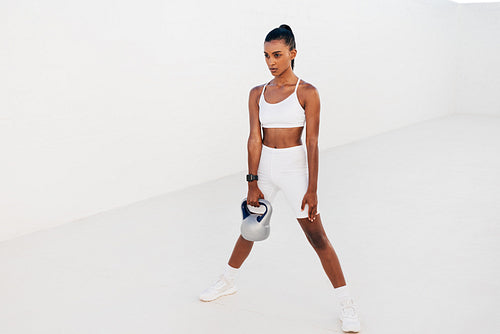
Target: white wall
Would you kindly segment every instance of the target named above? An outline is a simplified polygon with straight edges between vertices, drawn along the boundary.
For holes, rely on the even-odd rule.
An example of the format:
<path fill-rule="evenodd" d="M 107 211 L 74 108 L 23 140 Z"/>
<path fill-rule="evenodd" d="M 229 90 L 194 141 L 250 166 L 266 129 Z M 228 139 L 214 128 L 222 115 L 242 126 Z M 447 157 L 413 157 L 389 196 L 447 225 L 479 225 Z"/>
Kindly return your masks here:
<path fill-rule="evenodd" d="M 487 114 L 500 116 L 500 3 L 490 3 L 486 4 L 460 4 L 459 9 L 459 42 L 457 52 L 458 56 L 457 83 L 456 111 L 460 113 Z"/>
<path fill-rule="evenodd" d="M 445 0 L 311 1 L 306 5 L 303 1 L 194 1 L 172 2 L 152 0 L 119 2 L 106 0 L 80 2 L 19 0 L 7 0 L 0 3 L 0 41 L 4 47 L 0 52 L 2 98 L 0 102 L 0 241 L 43 229 L 232 173 L 246 173 L 247 101 L 249 89 L 272 78 L 266 69 L 262 53 L 263 40 L 267 32 L 282 23 L 289 23 L 295 32 L 298 46 L 296 74 L 317 86 L 322 97 L 321 150 L 406 125 L 452 113 L 456 64 L 454 53 L 457 5 Z"/>

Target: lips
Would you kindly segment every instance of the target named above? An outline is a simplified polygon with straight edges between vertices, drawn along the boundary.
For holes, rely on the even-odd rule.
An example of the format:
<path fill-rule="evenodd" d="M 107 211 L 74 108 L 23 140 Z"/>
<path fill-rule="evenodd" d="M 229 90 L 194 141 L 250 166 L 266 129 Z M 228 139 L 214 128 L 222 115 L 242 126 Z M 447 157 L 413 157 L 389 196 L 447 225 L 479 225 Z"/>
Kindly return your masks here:
<path fill-rule="evenodd" d="M 270 71 L 276 71 L 278 69 L 276 68 L 270 68 Z"/>

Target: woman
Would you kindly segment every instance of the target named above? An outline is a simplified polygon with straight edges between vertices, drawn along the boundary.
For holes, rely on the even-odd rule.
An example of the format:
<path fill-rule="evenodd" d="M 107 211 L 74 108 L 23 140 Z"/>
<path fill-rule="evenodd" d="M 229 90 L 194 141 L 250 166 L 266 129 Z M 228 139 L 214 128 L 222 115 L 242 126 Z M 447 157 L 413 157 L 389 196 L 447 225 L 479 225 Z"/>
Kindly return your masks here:
<path fill-rule="evenodd" d="M 350 296 L 337 256 L 324 231 L 318 207 L 317 190 L 318 168 L 318 141 L 320 110 L 319 94 L 314 86 L 298 78 L 293 71 L 295 58 L 297 53 L 294 36 L 290 27 L 285 24 L 269 32 L 265 39 L 264 52 L 267 65 L 274 78 L 267 84 L 255 87 L 250 91 L 249 105 L 250 132 L 247 146 L 249 175 L 247 177 L 248 186 L 247 205 L 259 207 L 259 198 L 264 198 L 272 202 L 278 190 L 282 190 L 308 240 L 318 255 L 339 299 L 342 311 L 340 316 L 343 331 L 358 332 L 360 328 L 356 305 Z M 237 241 L 224 273 L 218 281 L 199 296 L 202 301 L 210 301 L 236 292 L 235 280 L 239 269 L 251 251 L 254 242 L 244 239 L 241 235 Z M 306 128 L 306 146 L 301 141 L 304 124 Z"/>

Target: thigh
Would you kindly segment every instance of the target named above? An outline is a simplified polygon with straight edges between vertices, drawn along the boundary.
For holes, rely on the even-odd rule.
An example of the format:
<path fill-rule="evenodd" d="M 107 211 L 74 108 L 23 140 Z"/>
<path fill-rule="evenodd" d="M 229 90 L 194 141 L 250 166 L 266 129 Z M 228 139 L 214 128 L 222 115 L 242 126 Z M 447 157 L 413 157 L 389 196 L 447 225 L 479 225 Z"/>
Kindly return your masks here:
<path fill-rule="evenodd" d="M 308 172 L 306 168 L 305 170 L 293 172 L 294 173 L 283 173 L 280 178 L 280 187 L 284 195 L 296 218 L 308 218 L 308 205 L 306 204 L 303 211 L 301 209 L 302 201 L 308 187 Z"/>
<path fill-rule="evenodd" d="M 264 196 L 264 198 L 273 204 L 274 199 L 278 190 L 278 188 L 274 183 L 272 179 L 267 175 L 263 174 L 258 174 L 258 178 L 257 183 L 258 187 L 262 192 Z"/>
<path fill-rule="evenodd" d="M 297 218 L 298 221 L 307 238 L 310 243 L 316 250 L 320 250 L 325 248 L 331 245 L 329 240 L 323 227 L 320 215 L 319 213 L 314 221 L 315 222 L 311 222 L 306 218 Z"/>
<path fill-rule="evenodd" d="M 263 149 L 260 159 L 257 173 L 258 177 L 257 183 L 258 187 L 262 192 L 264 196 L 264 198 L 273 204 L 274 199 L 279 189 L 275 183 L 272 177 L 272 157 L 270 153 L 264 150 Z"/>

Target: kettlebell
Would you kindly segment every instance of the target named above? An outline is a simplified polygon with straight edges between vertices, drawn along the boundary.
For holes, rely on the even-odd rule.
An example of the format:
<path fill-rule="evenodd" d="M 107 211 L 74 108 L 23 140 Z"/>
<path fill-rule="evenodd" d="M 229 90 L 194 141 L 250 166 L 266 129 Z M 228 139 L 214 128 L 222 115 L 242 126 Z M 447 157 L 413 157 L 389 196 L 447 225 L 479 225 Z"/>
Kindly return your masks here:
<path fill-rule="evenodd" d="M 272 212 L 272 207 L 269 201 L 263 199 L 259 199 L 259 203 L 265 207 L 265 213 L 253 213 L 249 211 L 247 204 L 247 198 L 245 198 L 242 203 L 241 206 L 243 216 L 243 220 L 241 226 L 241 234 L 243 238 L 249 241 L 261 241 L 267 239 L 270 233 L 270 219 Z"/>

